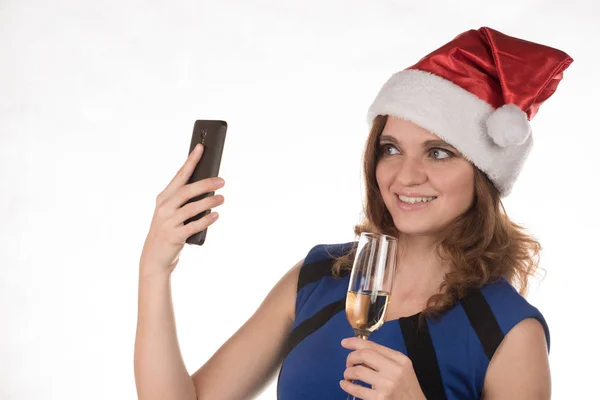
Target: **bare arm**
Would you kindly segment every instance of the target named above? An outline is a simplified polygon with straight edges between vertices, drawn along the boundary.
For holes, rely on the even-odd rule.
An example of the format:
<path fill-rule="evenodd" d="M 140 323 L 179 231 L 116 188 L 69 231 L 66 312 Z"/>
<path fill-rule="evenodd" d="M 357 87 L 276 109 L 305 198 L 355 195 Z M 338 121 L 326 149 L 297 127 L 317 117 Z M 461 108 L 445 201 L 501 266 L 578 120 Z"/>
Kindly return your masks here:
<path fill-rule="evenodd" d="M 190 377 L 183 362 L 177 338 L 170 289 L 170 278 L 155 278 L 140 282 L 138 325 L 135 348 L 135 373 L 139 399 L 147 400 L 168 398 L 185 400 L 206 399 L 249 399 L 261 392 L 274 375 L 282 361 L 282 353 L 294 319 L 295 299 L 299 272 L 304 260 L 301 260 L 283 276 L 270 292 L 254 314 L 209 360 Z"/>
<path fill-rule="evenodd" d="M 138 398 L 142 400 L 167 399 L 171 400 L 220 399 L 248 399 L 264 387 L 281 362 L 283 348 L 294 319 L 296 291 L 299 272 L 304 260 L 296 264 L 274 287 L 255 313 L 212 357 L 209 361 L 191 376 L 186 370 L 178 342 L 171 294 L 170 277 L 177 264 L 186 239 L 192 235 L 205 229 L 216 221 L 214 211 L 196 221 L 185 224 L 188 219 L 206 210 L 213 209 L 223 203 L 224 196 L 214 195 L 186 204 L 192 198 L 221 188 L 224 182 L 209 178 L 186 184 L 203 153 L 203 146 L 199 145 L 190 155 L 168 186 L 157 196 L 155 211 L 140 259 L 138 316 L 134 355 L 134 371 Z"/>
<path fill-rule="evenodd" d="M 284 348 L 295 317 L 295 302 L 298 278 L 300 269 L 304 260 L 301 260 L 285 274 L 273 288 L 251 318 L 201 367 L 191 376 L 200 399 L 225 399 L 229 400 L 250 399 L 260 393 L 274 376 L 282 362 Z"/>
<path fill-rule="evenodd" d="M 524 400 L 546 400 L 551 398 L 551 379 L 546 341 L 543 326 L 535 319 L 529 318 L 522 321 L 510 330 L 498 348 L 489 365 L 484 384 L 482 397 L 487 400 L 505 399 Z"/>
<path fill-rule="evenodd" d="M 140 277 L 138 297 L 138 317 L 134 356 L 134 367 L 136 386 L 139 399 L 144 400 L 163 399 L 186 400 L 196 400 L 196 395 L 193 383 L 186 369 L 180 350 L 177 338 L 171 293 L 171 284 L 170 275 L 165 274 L 146 278 Z"/>

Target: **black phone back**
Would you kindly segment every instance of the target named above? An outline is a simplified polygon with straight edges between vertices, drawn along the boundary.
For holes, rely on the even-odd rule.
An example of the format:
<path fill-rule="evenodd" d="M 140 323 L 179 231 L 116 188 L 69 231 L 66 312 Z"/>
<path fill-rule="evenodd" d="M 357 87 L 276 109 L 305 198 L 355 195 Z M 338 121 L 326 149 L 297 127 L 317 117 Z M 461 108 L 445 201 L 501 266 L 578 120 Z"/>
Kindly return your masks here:
<path fill-rule="evenodd" d="M 187 184 L 211 177 L 217 177 L 219 172 L 227 129 L 227 122 L 220 120 L 196 120 L 194 126 L 188 156 L 198 143 L 202 143 L 204 147 L 203 154 Z M 203 245 L 206 238 L 207 229 L 193 235 L 186 239 L 187 244 Z M 214 195 L 214 192 L 209 192 L 195 197 L 186 202 L 184 205 Z M 183 222 L 186 224 L 199 219 L 210 213 L 209 209 Z"/>

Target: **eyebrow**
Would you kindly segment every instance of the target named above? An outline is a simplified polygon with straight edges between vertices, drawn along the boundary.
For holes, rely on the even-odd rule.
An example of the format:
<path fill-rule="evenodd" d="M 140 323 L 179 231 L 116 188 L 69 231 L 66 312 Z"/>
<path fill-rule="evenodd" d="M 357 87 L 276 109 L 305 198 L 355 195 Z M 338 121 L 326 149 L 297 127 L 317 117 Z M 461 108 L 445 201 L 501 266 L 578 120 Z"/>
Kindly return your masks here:
<path fill-rule="evenodd" d="M 423 143 L 423 147 L 440 146 L 447 147 L 455 149 L 456 148 L 445 141 L 437 139 L 435 140 L 428 140 Z M 382 135 L 379 139 L 379 143 L 383 142 L 384 141 L 389 141 L 395 144 L 399 144 L 395 137 L 387 135 Z"/>

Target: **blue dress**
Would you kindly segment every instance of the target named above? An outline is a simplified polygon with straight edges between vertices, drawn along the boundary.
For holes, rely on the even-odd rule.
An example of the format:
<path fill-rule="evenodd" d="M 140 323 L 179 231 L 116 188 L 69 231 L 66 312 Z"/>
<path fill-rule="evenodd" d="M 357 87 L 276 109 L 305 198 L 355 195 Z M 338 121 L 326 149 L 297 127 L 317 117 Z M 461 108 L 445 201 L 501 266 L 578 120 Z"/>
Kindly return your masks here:
<path fill-rule="evenodd" d="M 508 281 L 502 279 L 471 292 L 437 321 L 427 320 L 427 329 L 417 330 L 418 315 L 387 321 L 370 336 L 370 340 L 407 355 L 411 360 L 421 387 L 428 400 L 447 399 L 480 399 L 485 376 L 491 357 L 509 330 L 525 318 L 534 317 L 543 325 L 549 350 L 550 344 L 549 330 L 544 318 L 538 309 L 528 303 Z M 341 244 L 317 245 L 310 250 L 305 259 L 299 276 L 295 310 L 296 316 L 289 338 L 286 352 L 277 382 L 277 396 L 279 400 L 335 399 L 346 400 L 347 394 L 338 385 L 343 378 L 347 356 L 352 350 L 343 348 L 340 343 L 343 338 L 355 336 L 345 316 L 345 301 L 349 280 L 348 273 L 337 279 L 331 275 L 332 256 L 337 256 L 349 251 L 355 241 Z"/>

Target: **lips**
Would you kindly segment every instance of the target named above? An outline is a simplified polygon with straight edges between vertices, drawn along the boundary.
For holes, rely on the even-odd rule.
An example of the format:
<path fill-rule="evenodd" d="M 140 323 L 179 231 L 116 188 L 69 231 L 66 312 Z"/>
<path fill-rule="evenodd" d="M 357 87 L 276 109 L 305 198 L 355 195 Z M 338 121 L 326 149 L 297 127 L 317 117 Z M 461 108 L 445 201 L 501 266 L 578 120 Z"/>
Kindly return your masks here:
<path fill-rule="evenodd" d="M 404 202 L 407 203 L 411 204 L 428 202 L 433 200 L 437 198 L 436 196 L 427 196 L 429 197 L 423 196 L 408 196 L 398 195 L 399 199 Z"/>
<path fill-rule="evenodd" d="M 432 194 L 415 192 L 403 190 L 397 192 L 392 189 L 391 188 L 391 192 L 395 195 L 397 196 L 416 197 L 436 197 L 436 196 Z"/>
<path fill-rule="evenodd" d="M 431 197 L 417 197 L 411 198 L 416 202 L 411 203 L 403 201 L 401 198 L 405 198 L 405 196 L 396 196 L 396 202 L 397 206 L 400 210 L 407 211 L 415 211 L 423 209 L 429 206 L 433 202 L 438 198 L 433 196 Z M 424 199 L 427 201 L 415 201 L 418 199 Z"/>

